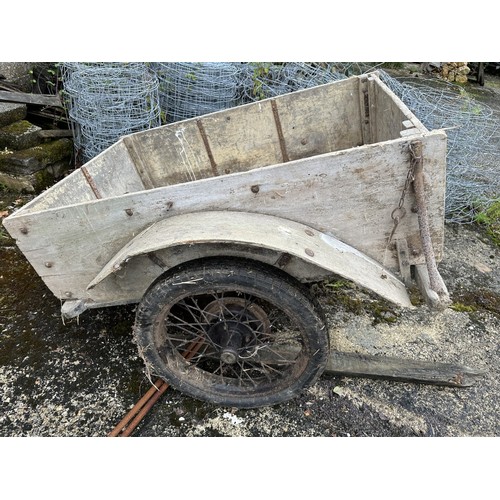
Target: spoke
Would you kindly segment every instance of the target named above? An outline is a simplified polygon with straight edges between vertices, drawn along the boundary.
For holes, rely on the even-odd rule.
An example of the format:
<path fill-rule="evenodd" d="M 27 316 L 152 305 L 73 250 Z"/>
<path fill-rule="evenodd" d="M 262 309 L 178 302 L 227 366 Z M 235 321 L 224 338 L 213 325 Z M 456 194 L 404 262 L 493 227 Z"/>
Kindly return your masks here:
<path fill-rule="evenodd" d="M 194 323 L 190 323 L 175 314 L 174 315 L 171 311 L 167 317 L 172 318 L 178 321 L 174 323 L 168 320 L 165 324 L 177 327 L 189 333 L 197 332 L 198 333 L 204 333 L 205 331 L 201 326 L 199 322 Z M 180 326 L 184 324 L 184 328 Z"/>
<path fill-rule="evenodd" d="M 211 325 L 212 321 L 207 317 L 212 315 L 212 319 L 216 318 L 217 320 L 218 316 L 203 309 L 198 305 L 198 303 L 194 297 L 192 297 L 192 300 L 195 304 L 195 306 L 188 304 L 185 299 L 182 302 L 182 304 L 199 324 Z M 195 316 L 193 310 L 200 314 L 204 321 L 200 321 L 200 318 Z M 181 302 L 178 303 L 181 304 Z"/>
<path fill-rule="evenodd" d="M 252 377 L 247 373 L 247 369 L 244 368 L 244 363 L 238 363 L 241 369 L 241 373 L 245 375 L 250 381 L 254 387 L 258 387 L 258 385 L 257 381 L 255 381 L 253 377 Z"/>
<path fill-rule="evenodd" d="M 216 351 L 210 352 L 207 355 L 207 350 L 212 346 L 205 342 L 205 347 L 203 351 L 204 352 L 198 353 L 194 356 L 190 359 L 193 361 L 192 365 L 197 365 L 201 359 L 206 358 L 211 358 L 209 357 L 216 359 Z"/>

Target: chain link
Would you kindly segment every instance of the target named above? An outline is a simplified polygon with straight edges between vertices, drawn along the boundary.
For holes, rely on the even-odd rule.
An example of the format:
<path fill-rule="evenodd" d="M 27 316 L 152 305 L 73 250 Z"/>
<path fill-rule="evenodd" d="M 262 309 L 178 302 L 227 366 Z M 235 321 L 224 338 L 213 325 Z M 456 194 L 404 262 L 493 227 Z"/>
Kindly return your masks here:
<path fill-rule="evenodd" d="M 406 209 L 404 207 L 404 203 L 406 195 L 414 178 L 415 166 L 417 158 L 415 156 L 411 143 L 409 144 L 410 160 L 410 166 L 409 166 L 405 182 L 399 202 L 397 207 L 393 210 L 391 214 L 391 218 L 394 224 L 388 240 L 387 244 L 388 246 L 391 242 L 398 226 L 401 220 L 405 217 L 406 213 Z"/>

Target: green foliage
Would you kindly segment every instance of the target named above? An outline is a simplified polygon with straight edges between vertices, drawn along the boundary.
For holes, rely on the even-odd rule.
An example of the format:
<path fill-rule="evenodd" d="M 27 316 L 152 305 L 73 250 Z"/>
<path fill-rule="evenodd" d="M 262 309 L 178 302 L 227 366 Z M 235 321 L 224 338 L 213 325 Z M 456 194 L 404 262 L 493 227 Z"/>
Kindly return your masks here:
<path fill-rule="evenodd" d="M 267 97 L 263 89 L 263 79 L 267 78 L 269 74 L 271 63 L 257 62 L 253 62 L 252 65 L 254 67 L 253 74 L 253 87 L 252 92 L 255 97 L 259 100 L 265 99 Z"/>
<path fill-rule="evenodd" d="M 485 227 L 487 232 L 497 246 L 500 246 L 500 198 L 499 198 L 488 206 L 487 208 L 478 212 L 475 219 L 477 223 Z"/>
<path fill-rule="evenodd" d="M 35 64 L 34 69 L 29 71 L 32 87 L 32 91 L 36 93 L 47 94 L 55 94 L 62 89 L 62 84 L 60 76 L 60 70 L 59 63 L 51 62 L 40 62 Z"/>
<path fill-rule="evenodd" d="M 477 310 L 477 308 L 471 305 L 467 305 L 460 302 L 455 302 L 449 307 L 453 310 L 457 312 L 473 312 Z"/>

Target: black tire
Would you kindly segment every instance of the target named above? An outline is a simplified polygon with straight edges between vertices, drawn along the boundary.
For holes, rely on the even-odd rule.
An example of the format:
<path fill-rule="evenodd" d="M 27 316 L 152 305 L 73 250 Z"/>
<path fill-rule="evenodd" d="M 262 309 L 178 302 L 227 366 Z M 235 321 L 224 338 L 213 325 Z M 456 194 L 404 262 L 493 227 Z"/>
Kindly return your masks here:
<path fill-rule="evenodd" d="M 225 406 L 249 408 L 278 404 L 293 398 L 304 388 L 314 383 L 324 370 L 329 355 L 329 341 L 328 332 L 320 309 L 308 295 L 306 288 L 287 275 L 271 267 L 240 259 L 220 259 L 199 261 L 183 265 L 161 277 L 148 289 L 137 309 L 134 332 L 139 351 L 146 364 L 147 371 L 160 377 L 177 389 L 194 398 Z"/>

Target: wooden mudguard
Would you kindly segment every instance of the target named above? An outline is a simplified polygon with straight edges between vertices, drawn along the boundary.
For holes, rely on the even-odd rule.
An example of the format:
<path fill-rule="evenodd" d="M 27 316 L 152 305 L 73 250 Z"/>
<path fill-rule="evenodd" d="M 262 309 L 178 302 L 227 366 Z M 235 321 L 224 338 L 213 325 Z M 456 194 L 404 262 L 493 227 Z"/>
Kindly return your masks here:
<path fill-rule="evenodd" d="M 278 255 L 285 254 L 297 257 L 306 262 L 353 281 L 363 287 L 400 306 L 412 307 L 406 288 L 396 277 L 377 262 L 350 246 L 333 237 L 302 224 L 274 216 L 252 213 L 225 211 L 204 212 L 184 214 L 157 222 L 149 227 L 137 236 L 113 257 L 86 288 L 91 289 L 97 286 L 110 275 L 122 269 L 131 258 L 171 247 L 201 245 L 209 243 L 240 245 L 245 248 L 251 246 L 276 251 Z M 205 257 L 201 246 L 199 258 Z"/>

